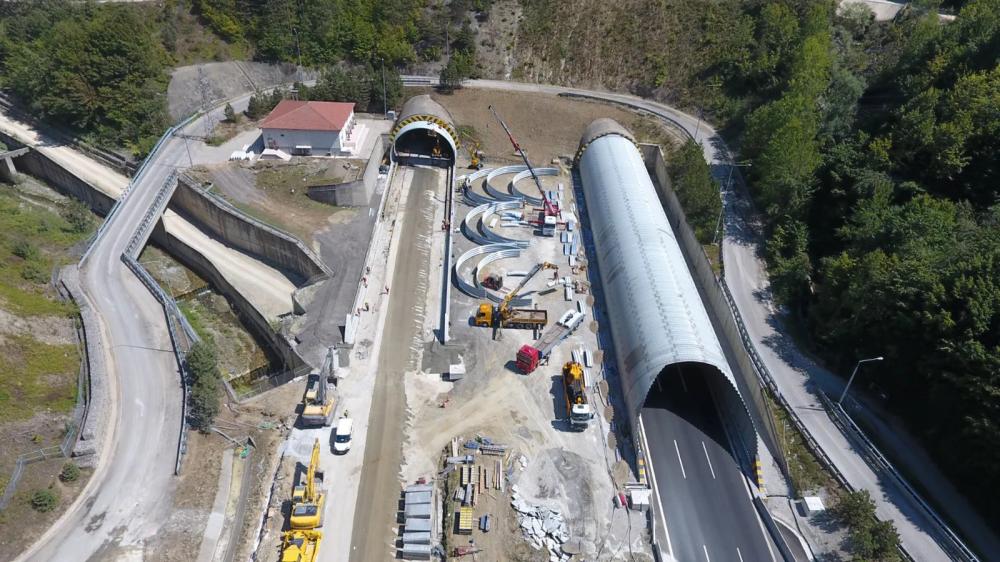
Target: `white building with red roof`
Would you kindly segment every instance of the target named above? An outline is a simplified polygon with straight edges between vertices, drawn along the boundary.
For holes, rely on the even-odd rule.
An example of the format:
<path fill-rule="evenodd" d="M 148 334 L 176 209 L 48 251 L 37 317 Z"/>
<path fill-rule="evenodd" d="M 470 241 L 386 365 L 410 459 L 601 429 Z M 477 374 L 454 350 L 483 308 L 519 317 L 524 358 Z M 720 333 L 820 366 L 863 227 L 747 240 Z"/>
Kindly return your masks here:
<path fill-rule="evenodd" d="M 285 100 L 281 101 L 260 124 L 265 148 L 279 150 L 296 155 L 332 156 L 354 153 L 356 141 L 353 134 L 356 123 L 354 112 L 355 103 L 317 101 Z"/>

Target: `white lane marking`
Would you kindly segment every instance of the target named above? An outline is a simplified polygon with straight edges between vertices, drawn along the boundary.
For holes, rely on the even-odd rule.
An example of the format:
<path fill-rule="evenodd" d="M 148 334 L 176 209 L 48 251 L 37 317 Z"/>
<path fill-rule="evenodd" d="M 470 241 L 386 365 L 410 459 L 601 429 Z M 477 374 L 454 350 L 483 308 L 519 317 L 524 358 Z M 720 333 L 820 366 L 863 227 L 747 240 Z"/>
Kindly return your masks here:
<path fill-rule="evenodd" d="M 710 562 L 710 560 L 709 555 L 707 550 L 707 546 L 703 544 L 703 548 L 705 555 L 706 562 Z"/>
<path fill-rule="evenodd" d="M 139 413 L 138 412 L 139 417 L 143 417 L 144 415 L 144 410 L 145 410 L 143 402 L 136 398 L 134 401 L 138 409 Z"/>
<path fill-rule="evenodd" d="M 713 479 L 716 479 L 716 476 L 714 472 L 714 468 L 713 467 L 707 451 L 707 448 L 703 440 L 702 443 L 703 450 L 705 454 Z"/>
<path fill-rule="evenodd" d="M 656 481 L 655 473 L 651 462 L 646 465 L 650 477 L 650 481 L 652 485 L 653 493 L 660 515 L 663 520 L 663 526 L 666 537 L 667 548 L 671 556 L 673 555 L 672 545 L 666 521 L 666 515 L 661 502 Z M 647 459 L 650 450 L 646 439 L 644 427 L 641 414 L 638 422 L 643 448 L 647 455 Z"/>
<path fill-rule="evenodd" d="M 740 562 L 743 562 L 743 558 L 740 550 L 738 546 L 737 548 L 737 552 Z"/>
<path fill-rule="evenodd" d="M 688 389 L 686 385 L 686 382 L 682 373 L 679 375 L 682 385 L 682 386 L 685 392 L 688 392 Z"/>
<path fill-rule="evenodd" d="M 686 478 L 686 474 L 679 450 L 679 447 L 677 442 L 676 439 L 674 441 L 675 449 L 679 462 L 682 473 L 683 478 L 687 479 Z"/>

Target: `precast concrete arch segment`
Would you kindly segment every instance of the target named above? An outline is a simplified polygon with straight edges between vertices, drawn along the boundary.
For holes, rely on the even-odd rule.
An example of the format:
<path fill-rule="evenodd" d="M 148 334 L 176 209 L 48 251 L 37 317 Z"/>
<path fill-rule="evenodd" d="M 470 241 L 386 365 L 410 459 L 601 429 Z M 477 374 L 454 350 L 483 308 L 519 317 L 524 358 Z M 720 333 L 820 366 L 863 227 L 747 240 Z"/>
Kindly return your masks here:
<path fill-rule="evenodd" d="M 747 452 L 756 457 L 757 437 L 750 416 L 680 248 L 639 152 L 630 135 L 614 121 L 602 119 L 591 124 L 576 157 L 595 245 L 601 280 L 629 419 L 634 427 L 652 386 L 660 375 L 670 376 L 681 370 L 702 372 L 716 390 L 718 407 L 733 427 Z"/>
<path fill-rule="evenodd" d="M 454 164 L 459 142 L 453 119 L 447 110 L 428 95 L 420 95 L 406 100 L 399 117 L 390 134 L 393 150 L 393 156 L 398 160 L 402 157 L 410 157 L 416 160 L 425 159 L 429 161 L 440 160 L 451 165 Z M 442 150 L 439 158 L 432 157 L 431 151 L 436 145 Z M 440 141 L 444 141 L 444 146 L 440 146 Z"/>

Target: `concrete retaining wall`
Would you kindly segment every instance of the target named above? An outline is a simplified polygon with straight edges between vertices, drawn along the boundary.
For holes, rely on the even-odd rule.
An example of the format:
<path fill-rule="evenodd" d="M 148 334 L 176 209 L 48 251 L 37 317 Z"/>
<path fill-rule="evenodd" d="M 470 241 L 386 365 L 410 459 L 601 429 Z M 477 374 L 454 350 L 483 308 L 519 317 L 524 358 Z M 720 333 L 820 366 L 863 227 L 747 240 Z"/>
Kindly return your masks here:
<path fill-rule="evenodd" d="M 715 274 L 701 245 L 697 240 L 692 227 L 687 223 L 685 214 L 672 187 L 663 153 L 658 145 L 640 144 L 639 148 L 672 228 L 676 235 L 681 249 L 720 341 L 732 368 L 741 394 L 746 398 L 750 413 L 759 435 L 772 455 L 787 474 L 784 457 L 772 416 L 764 400 L 761 387 L 749 356 L 744 348 L 740 333 Z"/>
<path fill-rule="evenodd" d="M 297 353 L 289 341 L 274 331 L 267 320 L 238 290 L 234 288 L 209 259 L 196 250 L 167 234 L 161 220 L 155 227 L 151 239 L 173 257 L 207 281 L 228 299 L 242 323 L 265 343 L 273 358 L 283 365 L 284 370 L 296 369 L 306 363 Z"/>
<path fill-rule="evenodd" d="M 310 250 L 298 239 L 247 215 L 223 199 L 200 188 L 195 180 L 181 174 L 178 185 L 170 204 L 171 208 L 213 236 L 229 245 L 253 256 L 274 267 L 298 276 L 302 281 L 321 275 L 332 275 L 331 270 Z"/>
<path fill-rule="evenodd" d="M 370 202 L 376 186 L 382 159 L 388 142 L 388 135 L 380 135 L 376 140 L 361 178 L 353 181 L 336 184 L 311 186 L 307 188 L 307 196 L 312 199 L 321 202 L 338 206 L 367 206 Z"/>
<path fill-rule="evenodd" d="M 28 152 L 12 159 L 17 172 L 27 173 L 46 181 L 50 185 L 64 195 L 73 197 L 86 203 L 92 210 L 100 215 L 105 216 L 114 204 L 115 200 L 84 180 L 76 176 L 51 159 L 43 153 L 36 150 L 29 150 Z M 0 139 L 9 146 L 23 146 L 14 139 L 0 132 Z"/>
<path fill-rule="evenodd" d="M 101 442 L 108 423 L 108 404 L 110 399 L 102 335 L 99 321 L 80 285 L 78 266 L 72 265 L 63 268 L 59 275 L 59 281 L 68 296 L 77 304 L 83 326 L 84 348 L 87 364 L 86 396 L 87 400 L 79 426 L 78 438 L 72 450 L 72 457 L 87 457 L 77 462 L 84 466 L 91 466 L 101 447 Z"/>

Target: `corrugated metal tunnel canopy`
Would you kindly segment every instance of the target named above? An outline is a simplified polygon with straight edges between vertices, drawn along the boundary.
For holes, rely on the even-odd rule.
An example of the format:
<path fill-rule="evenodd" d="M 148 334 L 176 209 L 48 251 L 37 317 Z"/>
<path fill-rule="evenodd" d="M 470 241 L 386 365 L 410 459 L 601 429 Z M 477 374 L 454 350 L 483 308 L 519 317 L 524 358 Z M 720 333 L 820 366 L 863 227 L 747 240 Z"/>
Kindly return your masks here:
<path fill-rule="evenodd" d="M 599 119 L 588 127 L 576 157 L 595 245 L 602 284 L 629 420 L 634 426 L 651 388 L 660 373 L 673 373 L 683 364 L 702 364 L 707 377 L 718 374 L 719 383 L 713 388 L 729 388 L 721 400 L 729 422 L 737 426 L 748 453 L 756 455 L 757 440 L 753 425 L 729 365 L 641 156 L 628 131 L 612 119 Z"/>
<path fill-rule="evenodd" d="M 419 95 L 406 100 L 398 119 L 391 132 L 394 156 L 410 155 L 420 158 L 432 159 L 431 150 L 436 146 L 440 149 L 442 155 L 439 159 L 453 164 L 459 143 L 452 116 L 445 108 L 436 102 L 428 95 Z"/>

